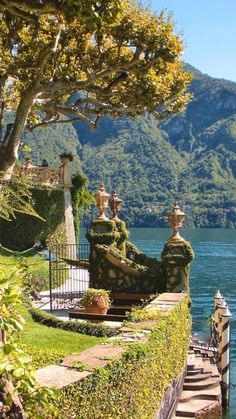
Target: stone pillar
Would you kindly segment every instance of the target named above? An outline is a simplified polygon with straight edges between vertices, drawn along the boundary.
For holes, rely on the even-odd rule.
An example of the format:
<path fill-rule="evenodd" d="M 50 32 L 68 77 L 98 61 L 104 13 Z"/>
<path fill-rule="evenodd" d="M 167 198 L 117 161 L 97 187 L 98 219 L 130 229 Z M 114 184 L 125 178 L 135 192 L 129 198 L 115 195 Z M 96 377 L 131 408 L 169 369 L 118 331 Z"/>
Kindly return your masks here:
<path fill-rule="evenodd" d="M 90 243 L 90 258 L 89 263 L 90 283 L 90 287 L 95 288 L 103 288 L 103 284 L 105 279 L 104 277 L 107 273 L 105 267 L 106 262 L 101 256 L 102 246 L 104 245 L 109 246 L 116 246 L 116 241 L 119 237 L 119 234 L 117 230 L 115 221 L 109 220 L 94 220 L 90 225 L 87 234 L 87 238 Z M 101 248 L 101 249 L 95 248 L 98 244 Z"/>
<path fill-rule="evenodd" d="M 72 206 L 71 189 L 72 185 L 71 176 L 70 159 L 65 157 L 61 158 L 61 160 L 63 165 L 63 169 L 64 191 L 65 213 L 65 222 L 66 226 L 67 242 L 69 244 L 76 244 L 76 240 L 74 224 L 74 220 Z M 76 249 L 74 249 L 75 255 L 74 253 L 74 258 L 76 258 Z"/>
<path fill-rule="evenodd" d="M 184 240 L 180 241 L 170 241 L 165 244 L 161 257 L 163 265 L 167 292 L 189 292 L 189 266 L 194 257 L 194 253 L 190 243 Z"/>

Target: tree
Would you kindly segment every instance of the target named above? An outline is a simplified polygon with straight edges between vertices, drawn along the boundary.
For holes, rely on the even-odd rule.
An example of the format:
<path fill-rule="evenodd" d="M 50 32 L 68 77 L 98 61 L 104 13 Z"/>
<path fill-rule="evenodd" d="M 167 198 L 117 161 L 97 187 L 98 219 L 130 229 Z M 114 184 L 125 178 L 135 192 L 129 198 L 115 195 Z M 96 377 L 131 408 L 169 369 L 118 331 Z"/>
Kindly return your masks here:
<path fill-rule="evenodd" d="M 6 175 L 11 173 L 17 159 L 19 146 L 25 129 L 33 129 L 39 126 L 78 120 L 85 121 L 93 127 L 97 125 L 99 118 L 105 114 L 115 117 L 123 115 L 132 117 L 151 111 L 158 117 L 163 117 L 183 110 L 189 98 L 186 90 L 190 80 L 190 75 L 184 72 L 180 59 L 180 55 L 183 49 L 183 43 L 180 37 L 174 34 L 174 29 L 171 17 L 167 17 L 162 13 L 158 15 L 152 14 L 150 10 L 138 6 L 134 0 L 31 0 L 19 2 L 15 0 L 0 0 L 0 44 L 1 48 L 0 73 L 0 122 L 2 139 L 0 150 L 0 168 Z M 14 118 L 4 131 L 3 126 L 4 112 L 10 108 L 13 112 Z"/>

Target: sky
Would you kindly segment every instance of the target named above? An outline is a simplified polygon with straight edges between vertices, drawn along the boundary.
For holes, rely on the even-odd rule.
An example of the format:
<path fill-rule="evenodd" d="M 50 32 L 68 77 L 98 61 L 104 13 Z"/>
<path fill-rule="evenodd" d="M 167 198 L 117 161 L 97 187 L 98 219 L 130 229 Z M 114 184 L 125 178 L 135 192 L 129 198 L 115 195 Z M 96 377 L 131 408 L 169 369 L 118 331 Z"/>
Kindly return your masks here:
<path fill-rule="evenodd" d="M 214 77 L 228 79 L 236 82 L 236 0 L 147 0 L 146 3 L 150 3 L 153 10 L 158 11 L 165 9 L 173 12 L 173 19 L 175 23 L 177 33 L 183 33 L 183 37 L 186 46 L 182 60 L 195 67 L 202 72 Z"/>

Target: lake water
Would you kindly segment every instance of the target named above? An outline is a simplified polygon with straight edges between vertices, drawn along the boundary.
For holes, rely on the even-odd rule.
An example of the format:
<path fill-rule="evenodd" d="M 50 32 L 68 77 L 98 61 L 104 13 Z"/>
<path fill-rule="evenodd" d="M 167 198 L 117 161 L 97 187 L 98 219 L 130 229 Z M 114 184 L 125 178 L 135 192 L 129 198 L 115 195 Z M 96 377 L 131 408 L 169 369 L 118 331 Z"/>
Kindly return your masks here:
<path fill-rule="evenodd" d="M 199 337 L 209 337 L 210 329 L 207 319 L 212 312 L 214 302 L 213 298 L 218 288 L 224 296 L 227 302 L 232 315 L 231 328 L 232 346 L 231 351 L 231 383 L 236 385 L 236 231 L 227 229 L 182 229 L 181 235 L 190 242 L 195 252 L 195 259 L 191 265 L 190 284 L 192 303 L 193 327 L 193 332 L 198 333 Z M 160 260 L 160 255 L 164 245 L 170 234 L 170 229 L 146 228 L 131 228 L 131 233 L 130 240 L 145 253 Z M 232 419 L 236 419 L 236 388 L 231 389 L 230 407 L 224 418 Z"/>

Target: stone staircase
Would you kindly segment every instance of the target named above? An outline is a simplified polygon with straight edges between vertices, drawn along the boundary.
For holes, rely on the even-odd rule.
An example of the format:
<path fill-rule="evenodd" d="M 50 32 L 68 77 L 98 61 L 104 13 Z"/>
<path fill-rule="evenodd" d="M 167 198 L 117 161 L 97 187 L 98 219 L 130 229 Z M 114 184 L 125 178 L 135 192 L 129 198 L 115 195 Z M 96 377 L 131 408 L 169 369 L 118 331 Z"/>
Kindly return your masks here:
<path fill-rule="evenodd" d="M 183 386 L 183 390 L 180 396 L 173 419 L 190 418 L 204 419 L 202 418 L 213 419 L 221 418 L 221 399 L 220 376 L 215 361 L 215 352 L 213 348 L 209 348 L 202 342 L 198 340 L 192 340 L 190 344 L 187 363 L 187 371 Z"/>

